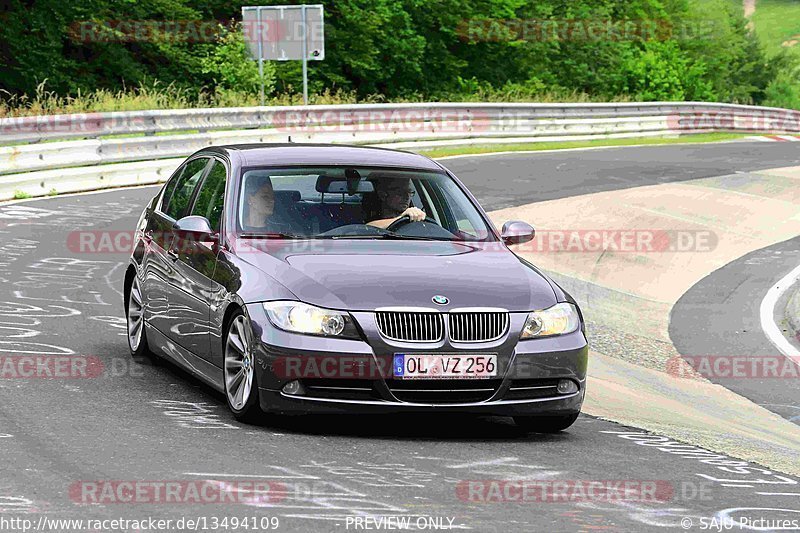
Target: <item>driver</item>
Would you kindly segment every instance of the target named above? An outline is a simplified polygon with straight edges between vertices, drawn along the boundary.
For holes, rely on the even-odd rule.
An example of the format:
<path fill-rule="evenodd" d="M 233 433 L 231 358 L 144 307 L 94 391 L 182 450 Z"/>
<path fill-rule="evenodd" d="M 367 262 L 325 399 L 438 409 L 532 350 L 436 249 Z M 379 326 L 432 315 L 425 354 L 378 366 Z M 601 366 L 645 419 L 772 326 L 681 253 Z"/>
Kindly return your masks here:
<path fill-rule="evenodd" d="M 411 187 L 410 178 L 381 178 L 374 181 L 376 195 L 380 203 L 379 207 L 375 215 L 377 218 L 367 222 L 370 225 L 382 228 L 386 228 L 401 217 L 408 216 L 411 222 L 423 221 L 426 217 L 425 211 L 416 207 L 410 206 L 410 202 L 416 192 Z"/>

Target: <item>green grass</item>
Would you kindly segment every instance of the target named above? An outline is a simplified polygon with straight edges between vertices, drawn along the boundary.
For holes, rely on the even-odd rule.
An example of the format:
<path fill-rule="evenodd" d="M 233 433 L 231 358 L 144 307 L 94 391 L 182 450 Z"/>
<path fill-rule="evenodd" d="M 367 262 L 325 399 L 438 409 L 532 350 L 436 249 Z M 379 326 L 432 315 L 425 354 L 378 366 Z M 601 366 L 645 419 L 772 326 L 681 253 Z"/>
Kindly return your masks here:
<path fill-rule="evenodd" d="M 74 95 L 63 95 L 47 90 L 44 81 L 33 95 L 16 95 L 0 90 L 0 117 L 29 116 L 98 112 L 227 107 L 249 107 L 259 105 L 259 97 L 250 93 L 229 91 L 222 93 L 213 93 L 205 91 L 194 93 L 173 85 L 161 85 L 143 86 L 122 91 L 99 89 L 89 93 L 78 93 Z M 335 104 L 356 103 L 357 99 L 354 94 L 344 91 L 327 92 L 310 95 L 310 103 L 319 104 Z M 302 105 L 302 95 L 290 94 L 280 94 L 267 99 L 266 105 Z M 365 101 L 373 101 L 377 98 L 369 98 Z"/>
<path fill-rule="evenodd" d="M 782 46 L 784 42 L 794 37 L 800 42 L 800 1 L 794 0 L 757 0 L 755 13 L 753 19 L 756 33 L 770 54 L 776 54 L 788 48 Z M 788 49 L 792 55 L 800 56 L 800 43 Z"/>
<path fill-rule="evenodd" d="M 259 96 L 243 92 L 228 91 L 217 93 L 203 91 L 192 93 L 180 87 L 156 84 L 120 91 L 101 89 L 92 92 L 66 96 L 47 90 L 44 81 L 33 95 L 13 95 L 0 89 L 0 117 L 33 116 L 78 113 L 172 109 L 234 107 L 250 107 L 259 105 Z M 528 102 L 545 103 L 610 101 L 575 91 L 548 92 L 533 94 L 523 91 L 506 91 L 502 89 L 480 89 L 469 93 L 444 95 L 437 99 L 441 101 L 474 102 Z M 382 95 L 370 95 L 359 99 L 355 93 L 341 90 L 331 91 L 327 90 L 321 93 L 309 95 L 309 105 L 320 105 L 392 102 L 396 103 L 425 101 L 420 94 L 417 98 L 389 100 Z M 268 106 L 302 105 L 302 95 L 293 93 L 271 95 L 265 102 Z M 630 102 L 630 97 L 622 95 L 609 100 L 615 102 Z"/>
<path fill-rule="evenodd" d="M 784 47 L 783 43 L 796 37 L 800 40 L 800 0 L 756 0 L 756 9 L 752 20 L 757 36 L 769 54 L 774 55 L 784 50 L 788 50 L 793 55 L 800 57 L 800 44 L 790 47 Z M 725 0 L 732 9 L 743 12 L 743 0 Z M 708 0 L 700 0 L 702 4 Z"/>
<path fill-rule="evenodd" d="M 621 139 L 603 139 L 584 141 L 550 142 L 509 144 L 459 146 L 418 151 L 429 157 L 436 158 L 449 156 L 512 151 L 533 151 L 611 146 L 652 145 L 690 143 L 703 143 L 724 141 L 744 138 L 754 134 L 720 133 L 700 134 L 675 137 L 656 137 Z"/>
<path fill-rule="evenodd" d="M 32 198 L 32 195 L 29 194 L 23 191 L 16 190 L 13 197 L 16 201 L 17 200 Z"/>

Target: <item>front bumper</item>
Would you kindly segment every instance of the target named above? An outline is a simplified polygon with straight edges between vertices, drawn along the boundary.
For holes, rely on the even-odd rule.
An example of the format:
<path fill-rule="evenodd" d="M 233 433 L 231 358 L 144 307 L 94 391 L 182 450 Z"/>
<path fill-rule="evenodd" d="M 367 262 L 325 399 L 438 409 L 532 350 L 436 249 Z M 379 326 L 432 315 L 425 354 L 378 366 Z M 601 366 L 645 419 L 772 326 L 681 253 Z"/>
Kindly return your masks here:
<path fill-rule="evenodd" d="M 466 413 L 478 415 L 511 416 L 561 416 L 580 412 L 586 389 L 581 385 L 581 391 L 558 398 L 504 401 L 500 400 L 458 404 L 430 404 L 388 401 L 349 400 L 337 399 L 309 398 L 288 395 L 279 391 L 259 388 L 259 397 L 262 410 L 281 414 L 374 414 L 401 413 Z"/>
<path fill-rule="evenodd" d="M 286 414 L 321 413 L 355 413 L 448 412 L 506 416 L 525 415 L 567 415 L 579 412 L 585 395 L 588 355 L 588 344 L 582 331 L 558 337 L 521 341 L 517 341 L 519 324 L 512 321 L 508 336 L 491 343 L 460 345 L 443 341 L 435 346 L 395 343 L 384 340 L 372 326 L 370 313 L 353 313 L 371 343 L 358 340 L 335 339 L 294 334 L 279 330 L 270 324 L 261 306 L 255 303 L 248 308 L 256 339 L 261 339 L 256 348 L 256 367 L 261 407 L 264 411 Z M 481 380 L 395 380 L 389 370 L 377 372 L 363 371 L 363 361 L 373 364 L 372 369 L 386 369 L 385 362 L 397 353 L 497 353 L 498 373 L 496 378 Z M 362 362 L 345 375 L 337 364 L 327 365 L 333 374 L 318 373 L 325 368 L 324 362 L 346 361 Z M 316 360 L 314 366 L 300 365 L 301 373 L 287 373 L 285 362 L 291 359 Z M 565 379 L 575 382 L 579 391 L 566 394 L 558 393 L 557 382 Z M 296 379 L 303 384 L 301 394 L 287 394 L 280 389 L 287 383 Z M 303 373 L 310 368 L 315 369 L 311 374 Z"/>

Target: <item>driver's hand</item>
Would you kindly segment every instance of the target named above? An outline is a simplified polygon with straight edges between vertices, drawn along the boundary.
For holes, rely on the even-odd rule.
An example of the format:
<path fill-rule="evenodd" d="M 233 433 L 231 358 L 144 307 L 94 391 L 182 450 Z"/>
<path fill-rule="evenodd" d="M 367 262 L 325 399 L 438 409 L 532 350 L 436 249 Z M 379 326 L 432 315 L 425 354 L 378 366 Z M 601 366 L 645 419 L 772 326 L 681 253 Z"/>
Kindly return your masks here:
<path fill-rule="evenodd" d="M 408 216 L 411 221 L 414 222 L 422 221 L 427 217 L 424 211 L 416 207 L 410 207 L 401 213 L 400 217 L 404 216 Z"/>

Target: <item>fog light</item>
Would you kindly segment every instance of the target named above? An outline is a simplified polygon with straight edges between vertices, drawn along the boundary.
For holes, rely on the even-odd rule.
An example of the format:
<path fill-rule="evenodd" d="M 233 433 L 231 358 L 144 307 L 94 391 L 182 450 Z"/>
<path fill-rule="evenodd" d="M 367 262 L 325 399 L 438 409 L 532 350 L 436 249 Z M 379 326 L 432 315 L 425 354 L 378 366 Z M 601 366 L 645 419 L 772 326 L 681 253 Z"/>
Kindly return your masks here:
<path fill-rule="evenodd" d="M 283 386 L 282 390 L 285 394 L 294 395 L 298 395 L 303 393 L 303 388 L 300 382 L 296 380 L 289 382 Z"/>
<path fill-rule="evenodd" d="M 574 393 L 578 391 L 578 387 L 576 383 L 570 380 L 559 380 L 557 387 L 558 392 L 562 394 L 569 394 Z"/>

